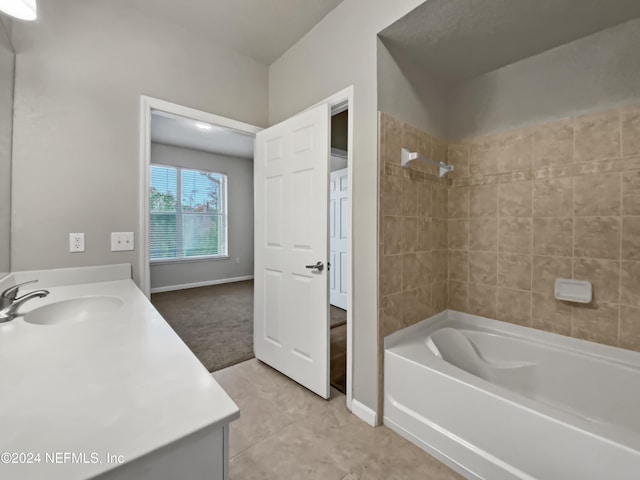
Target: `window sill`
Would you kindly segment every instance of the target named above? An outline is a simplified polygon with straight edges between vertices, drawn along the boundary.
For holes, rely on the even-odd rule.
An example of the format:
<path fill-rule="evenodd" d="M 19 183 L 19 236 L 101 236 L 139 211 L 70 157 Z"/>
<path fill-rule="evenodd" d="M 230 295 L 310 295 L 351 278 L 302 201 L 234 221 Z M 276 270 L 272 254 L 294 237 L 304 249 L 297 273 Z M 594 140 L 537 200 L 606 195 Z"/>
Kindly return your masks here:
<path fill-rule="evenodd" d="M 182 263 L 186 263 L 203 262 L 214 261 L 227 260 L 232 257 L 225 255 L 223 256 L 208 256 L 194 257 L 182 258 L 164 259 L 150 260 L 151 265 L 173 264 Z"/>

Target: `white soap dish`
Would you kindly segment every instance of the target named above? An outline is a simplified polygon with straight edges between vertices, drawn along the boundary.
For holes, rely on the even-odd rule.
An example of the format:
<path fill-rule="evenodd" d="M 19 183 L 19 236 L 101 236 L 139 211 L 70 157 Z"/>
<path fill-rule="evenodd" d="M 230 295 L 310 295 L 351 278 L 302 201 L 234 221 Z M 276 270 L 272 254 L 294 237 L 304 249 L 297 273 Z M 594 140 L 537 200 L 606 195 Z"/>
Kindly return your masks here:
<path fill-rule="evenodd" d="M 581 303 L 590 303 L 592 299 L 592 282 L 560 278 L 557 278 L 555 282 L 555 298 L 559 300 Z"/>

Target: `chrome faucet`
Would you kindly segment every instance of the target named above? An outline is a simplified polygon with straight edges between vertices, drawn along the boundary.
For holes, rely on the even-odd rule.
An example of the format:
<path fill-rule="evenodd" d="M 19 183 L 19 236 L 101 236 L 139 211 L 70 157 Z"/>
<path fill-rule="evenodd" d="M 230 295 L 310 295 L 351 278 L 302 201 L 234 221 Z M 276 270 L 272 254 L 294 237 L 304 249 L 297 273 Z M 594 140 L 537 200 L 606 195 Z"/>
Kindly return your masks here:
<path fill-rule="evenodd" d="M 0 323 L 6 322 L 12 320 L 19 315 L 18 310 L 25 302 L 33 298 L 39 298 L 46 297 L 50 292 L 46 290 L 37 290 L 18 297 L 18 292 L 20 287 L 27 284 L 36 283 L 38 280 L 32 280 L 8 288 L 0 294 Z"/>

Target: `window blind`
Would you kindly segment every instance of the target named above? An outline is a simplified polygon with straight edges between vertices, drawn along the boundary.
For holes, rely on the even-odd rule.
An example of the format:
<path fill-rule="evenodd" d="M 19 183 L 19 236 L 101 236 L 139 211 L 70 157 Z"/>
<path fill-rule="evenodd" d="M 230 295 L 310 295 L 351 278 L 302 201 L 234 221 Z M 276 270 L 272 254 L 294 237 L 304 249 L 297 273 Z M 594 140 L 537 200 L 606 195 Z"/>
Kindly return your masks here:
<path fill-rule="evenodd" d="M 225 174 L 160 165 L 151 165 L 150 206 L 150 259 L 155 260 L 180 259 L 198 257 L 227 256 L 227 216 L 226 193 L 227 179 Z"/>

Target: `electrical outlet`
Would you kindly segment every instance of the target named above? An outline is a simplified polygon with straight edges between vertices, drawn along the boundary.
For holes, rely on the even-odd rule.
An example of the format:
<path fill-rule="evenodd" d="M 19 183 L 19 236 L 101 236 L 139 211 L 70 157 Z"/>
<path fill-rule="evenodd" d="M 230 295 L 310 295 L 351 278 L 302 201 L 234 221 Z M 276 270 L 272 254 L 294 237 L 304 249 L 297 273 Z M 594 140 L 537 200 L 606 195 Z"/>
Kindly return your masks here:
<path fill-rule="evenodd" d="M 69 252 L 76 253 L 85 251 L 85 233 L 69 233 Z"/>
<path fill-rule="evenodd" d="M 134 250 L 134 232 L 111 232 L 111 251 L 130 251 Z"/>

